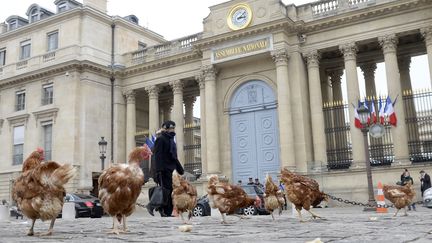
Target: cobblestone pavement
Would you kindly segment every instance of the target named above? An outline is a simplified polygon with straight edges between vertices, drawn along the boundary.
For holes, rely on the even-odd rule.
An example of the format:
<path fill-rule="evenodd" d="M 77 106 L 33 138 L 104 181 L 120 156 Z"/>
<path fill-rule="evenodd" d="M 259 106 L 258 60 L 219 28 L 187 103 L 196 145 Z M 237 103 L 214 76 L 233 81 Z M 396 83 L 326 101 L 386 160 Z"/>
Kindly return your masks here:
<path fill-rule="evenodd" d="M 390 209 L 388 214 L 377 214 L 373 212 L 363 212 L 361 207 L 314 209 L 316 213 L 326 218 L 326 220 L 313 220 L 305 213 L 305 218 L 309 220 L 304 223 L 300 223 L 297 218 L 293 217 L 291 210 L 284 211 L 282 216 L 278 217 L 273 222 L 270 215 L 254 216 L 247 219 L 240 219 L 234 216 L 228 216 L 229 225 L 220 225 L 220 214 L 213 211 L 213 216 L 209 217 L 193 218 L 192 222 L 193 228 L 189 233 L 180 232 L 178 226 L 182 225 L 179 218 L 168 218 L 152 217 L 140 207 L 129 219 L 128 224 L 130 232 L 126 234 L 112 235 L 106 233 L 112 225 L 112 220 L 109 216 L 98 219 L 83 218 L 72 220 L 57 219 L 53 236 L 37 237 L 26 236 L 30 221 L 12 218 L 7 222 L 0 222 L 0 242 L 135 242 L 262 242 L 305 242 L 320 238 L 324 242 L 432 242 L 432 209 L 418 206 L 416 212 L 409 211 L 409 216 L 391 217 L 395 209 Z M 36 221 L 35 232 L 45 232 L 48 228 L 49 222 Z"/>

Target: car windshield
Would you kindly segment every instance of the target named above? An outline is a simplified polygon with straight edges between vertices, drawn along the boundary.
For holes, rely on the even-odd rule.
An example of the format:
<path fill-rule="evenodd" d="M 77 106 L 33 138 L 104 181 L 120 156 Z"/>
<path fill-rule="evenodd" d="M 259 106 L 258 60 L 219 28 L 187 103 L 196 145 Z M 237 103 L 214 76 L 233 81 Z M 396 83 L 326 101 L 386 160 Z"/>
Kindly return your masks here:
<path fill-rule="evenodd" d="M 82 194 L 74 194 L 75 197 L 81 199 L 94 199 L 94 197 L 90 195 Z"/>
<path fill-rule="evenodd" d="M 245 192 L 250 195 L 259 194 L 263 194 L 263 193 L 262 189 L 257 186 L 244 186 L 242 187 Z"/>

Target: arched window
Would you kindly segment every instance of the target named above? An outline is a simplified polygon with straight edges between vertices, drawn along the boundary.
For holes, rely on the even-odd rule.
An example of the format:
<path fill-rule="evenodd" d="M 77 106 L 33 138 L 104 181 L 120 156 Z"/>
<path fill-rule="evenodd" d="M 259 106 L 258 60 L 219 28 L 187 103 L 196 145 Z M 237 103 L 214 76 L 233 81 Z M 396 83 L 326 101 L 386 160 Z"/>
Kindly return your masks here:
<path fill-rule="evenodd" d="M 30 16 L 29 16 L 31 24 L 33 22 L 37 22 L 35 21 L 39 20 L 39 10 L 38 8 L 34 8 L 30 13 Z"/>

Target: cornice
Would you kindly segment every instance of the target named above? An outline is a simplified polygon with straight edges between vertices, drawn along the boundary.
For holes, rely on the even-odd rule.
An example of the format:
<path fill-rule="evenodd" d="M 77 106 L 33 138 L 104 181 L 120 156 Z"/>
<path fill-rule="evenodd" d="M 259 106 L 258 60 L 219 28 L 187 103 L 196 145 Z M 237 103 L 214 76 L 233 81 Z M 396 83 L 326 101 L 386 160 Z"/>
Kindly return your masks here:
<path fill-rule="evenodd" d="M 171 66 L 175 65 L 179 63 L 183 64 L 188 61 L 194 61 L 192 60 L 200 61 L 202 58 L 202 53 L 196 50 L 193 50 L 179 54 L 158 59 L 133 66 L 130 67 L 125 70 L 124 69 L 123 75 L 126 76 L 132 75 L 150 70 Z"/>
<path fill-rule="evenodd" d="M 76 61 L 71 61 L 63 63 L 60 63 L 56 65 L 43 68 L 29 72 L 14 76 L 6 79 L 0 80 L 0 89 L 1 89 L 7 86 L 25 82 L 29 81 L 33 81 L 36 79 L 46 78 L 46 77 L 61 73 L 70 72 L 76 70 L 82 72 L 87 71 L 94 72 L 100 75 L 106 75 L 108 78 L 111 74 L 111 70 L 107 67 L 92 62 L 86 61 L 78 61 L 74 60 Z"/>

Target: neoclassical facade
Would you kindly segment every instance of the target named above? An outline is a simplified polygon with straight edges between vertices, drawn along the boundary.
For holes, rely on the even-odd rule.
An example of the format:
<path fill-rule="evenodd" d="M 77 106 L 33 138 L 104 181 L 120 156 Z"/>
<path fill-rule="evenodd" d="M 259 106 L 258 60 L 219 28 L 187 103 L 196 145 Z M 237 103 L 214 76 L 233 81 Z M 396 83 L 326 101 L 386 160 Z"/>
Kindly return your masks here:
<path fill-rule="evenodd" d="M 200 183 L 205 183 L 206 175 L 216 174 L 231 181 L 246 180 L 249 176 L 263 180 L 266 173 L 277 175 L 281 167 L 314 177 L 326 191 L 351 199 L 366 200 L 367 186 L 365 169 L 366 149 L 374 166 L 372 171 L 374 182 L 396 183 L 403 168 L 409 168 L 415 179 L 419 169 L 431 170 L 428 142 L 428 108 L 419 109 L 411 90 L 410 57 L 427 54 L 430 72 L 432 76 L 432 2 L 425 0 L 328 0 L 299 5 L 285 5 L 277 0 L 233 0 L 210 7 L 210 14 L 203 20 L 203 32 L 168 42 L 157 34 L 138 25 L 136 17 L 114 17 L 106 15 L 106 1 L 84 1 L 83 5 L 67 0 L 55 2 L 71 4 L 69 9 L 30 22 L 18 16 L 9 18 L 0 35 L 0 52 L 5 50 L 5 61 L 0 69 L 0 139 L 3 149 L 0 168 L 0 197 L 7 197 L 11 183 L 20 171 L 20 156 L 25 157 L 37 146 L 50 148 L 52 160 L 72 163 L 79 168 L 79 175 L 70 186 L 72 190 L 90 191 L 94 186 L 94 178 L 101 170 L 97 143 L 102 135 L 108 140 L 108 159 L 115 163 L 125 162 L 128 151 L 142 142 L 139 137 L 152 135 L 165 119 L 176 121 L 178 156 L 188 169 L 187 164 L 199 161 Z M 369 148 L 365 148 L 362 132 L 354 126 L 354 110 L 351 106 L 361 99 L 358 76 L 364 75 L 367 95 L 375 98 L 377 82 L 386 83 L 390 97 L 401 97 L 394 107 L 399 119 L 397 127 L 386 127 L 386 137 L 376 140 L 369 138 Z M 193 106 L 200 111 L 199 133 L 192 135 L 186 132 L 194 121 Z M 386 80 L 375 80 L 376 63 L 385 62 Z M 200 156 L 190 154 L 191 141 L 199 137 Z M 46 39 L 50 48 L 54 38 L 58 38 L 57 48 L 52 50 L 36 41 Z M 53 99 L 49 104 L 40 103 L 50 86 Z M 341 82 L 344 71 L 348 100 L 343 100 Z M 7 29 L 15 19 L 18 28 Z"/>

